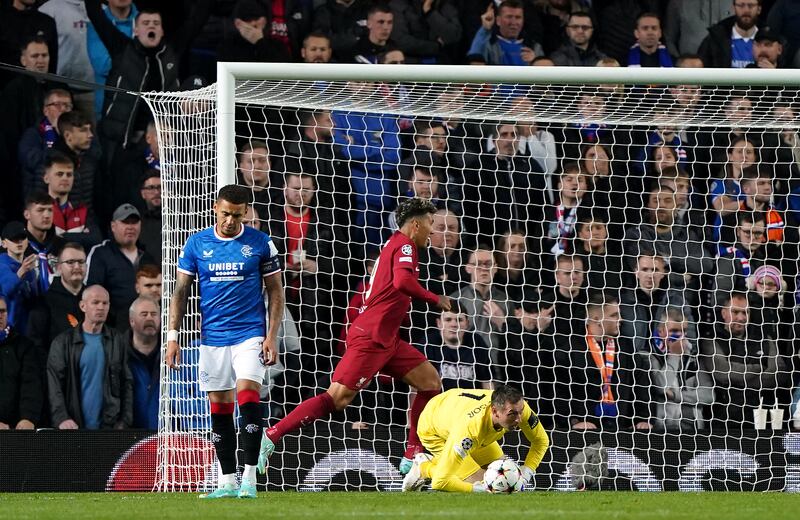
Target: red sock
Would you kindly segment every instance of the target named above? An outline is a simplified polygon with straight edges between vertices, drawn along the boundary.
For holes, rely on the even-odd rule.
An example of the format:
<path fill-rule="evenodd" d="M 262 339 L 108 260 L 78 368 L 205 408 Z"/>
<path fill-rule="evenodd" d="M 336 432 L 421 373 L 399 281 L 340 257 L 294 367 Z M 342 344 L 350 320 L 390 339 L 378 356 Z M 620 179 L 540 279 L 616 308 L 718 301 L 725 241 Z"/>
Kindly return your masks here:
<path fill-rule="evenodd" d="M 426 404 L 434 397 L 440 393 L 440 390 L 433 390 L 431 391 L 418 391 L 411 406 L 409 416 L 409 431 L 406 452 L 405 450 L 404 457 L 411 459 L 418 453 L 424 450 L 422 446 L 417 433 L 417 426 L 419 417 Z"/>
<path fill-rule="evenodd" d="M 289 414 L 275 425 L 267 430 L 267 435 L 275 444 L 286 434 L 292 432 L 332 413 L 335 409 L 334 403 L 332 397 L 326 391 L 311 398 L 304 401 L 299 405 Z"/>

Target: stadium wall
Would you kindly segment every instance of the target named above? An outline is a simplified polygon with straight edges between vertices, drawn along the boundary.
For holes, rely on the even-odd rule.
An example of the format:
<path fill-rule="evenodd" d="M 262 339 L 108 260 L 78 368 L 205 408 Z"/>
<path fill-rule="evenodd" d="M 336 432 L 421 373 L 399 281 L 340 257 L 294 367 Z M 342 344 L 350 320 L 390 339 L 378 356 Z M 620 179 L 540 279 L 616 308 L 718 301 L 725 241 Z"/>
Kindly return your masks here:
<path fill-rule="evenodd" d="M 601 444 L 606 450 L 607 477 L 601 480 L 601 489 L 653 491 L 690 491 L 723 490 L 800 492 L 800 433 L 736 431 L 723 438 L 704 435 L 659 435 L 635 433 L 604 434 L 555 432 L 551 434 L 552 445 L 536 476 L 536 489 L 574 490 L 569 471 L 569 463 L 588 446 Z M 153 431 L 48 431 L 34 433 L 9 431 L 0 433 L 0 492 L 150 491 L 155 483 L 157 442 Z M 404 438 L 405 432 L 398 429 L 377 428 L 365 432 L 318 428 L 317 435 L 287 436 L 283 442 L 284 451 L 275 454 L 267 476 L 268 490 L 322 491 L 327 490 L 398 491 L 402 479 L 395 466 L 402 455 L 402 444 L 393 439 Z M 198 438 L 189 464 L 179 471 L 214 472 L 213 453 L 208 442 Z M 525 454 L 509 452 L 510 457 L 521 460 Z"/>

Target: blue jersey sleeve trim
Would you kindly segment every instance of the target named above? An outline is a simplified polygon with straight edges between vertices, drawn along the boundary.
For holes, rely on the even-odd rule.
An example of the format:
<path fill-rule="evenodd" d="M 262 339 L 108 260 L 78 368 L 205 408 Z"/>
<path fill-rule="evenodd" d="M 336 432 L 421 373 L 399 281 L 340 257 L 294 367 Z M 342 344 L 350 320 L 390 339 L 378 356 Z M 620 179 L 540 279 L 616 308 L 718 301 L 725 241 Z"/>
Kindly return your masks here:
<path fill-rule="evenodd" d="M 262 275 L 262 278 L 264 278 L 277 274 L 281 273 L 281 270 L 279 269 Z"/>
<path fill-rule="evenodd" d="M 193 277 L 197 274 L 193 272 L 188 270 L 177 267 L 177 271 L 191 276 Z"/>

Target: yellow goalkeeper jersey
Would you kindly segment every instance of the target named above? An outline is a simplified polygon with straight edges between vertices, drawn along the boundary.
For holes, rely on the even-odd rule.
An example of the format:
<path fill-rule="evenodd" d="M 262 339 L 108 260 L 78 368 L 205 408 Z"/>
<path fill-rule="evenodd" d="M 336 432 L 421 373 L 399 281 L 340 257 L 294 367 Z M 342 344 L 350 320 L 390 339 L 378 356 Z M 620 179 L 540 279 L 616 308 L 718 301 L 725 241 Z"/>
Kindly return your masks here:
<path fill-rule="evenodd" d="M 426 406 L 419 419 L 418 430 L 421 441 L 435 455 L 436 475 L 447 481 L 443 488 L 455 491 L 470 491 L 472 487 L 461 480 L 464 475 L 460 469 L 468 457 L 474 458 L 478 466 L 482 466 L 503 455 L 496 443 L 509 431 L 504 428 L 496 431 L 491 416 L 491 400 L 492 390 L 479 390 L 451 389 L 433 398 Z M 549 438 L 538 418 L 526 402 L 521 416 L 520 430 L 531 444 L 523 465 L 533 470 L 538 467 L 549 445 Z M 491 460 L 479 460 L 488 456 Z"/>

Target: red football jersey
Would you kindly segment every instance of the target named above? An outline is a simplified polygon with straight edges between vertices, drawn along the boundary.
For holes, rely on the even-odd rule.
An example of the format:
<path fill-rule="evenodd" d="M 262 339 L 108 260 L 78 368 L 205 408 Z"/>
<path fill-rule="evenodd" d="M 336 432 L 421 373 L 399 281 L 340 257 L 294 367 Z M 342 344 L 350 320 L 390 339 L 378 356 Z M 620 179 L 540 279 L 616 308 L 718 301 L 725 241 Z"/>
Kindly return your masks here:
<path fill-rule="evenodd" d="M 416 245 L 407 237 L 398 231 L 385 244 L 374 266 L 368 289 L 361 312 L 351 326 L 351 332 L 369 335 L 373 341 L 389 347 L 397 340 L 399 329 L 409 310 L 412 296 L 417 296 L 433 304 L 438 303 L 438 296 L 420 286 L 418 279 L 418 254 Z"/>

